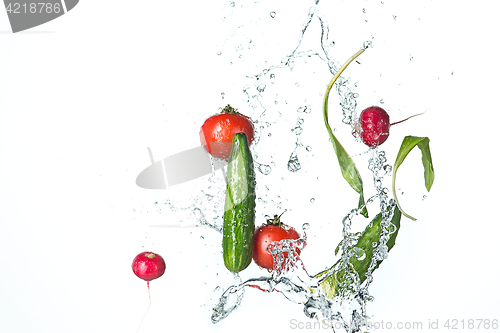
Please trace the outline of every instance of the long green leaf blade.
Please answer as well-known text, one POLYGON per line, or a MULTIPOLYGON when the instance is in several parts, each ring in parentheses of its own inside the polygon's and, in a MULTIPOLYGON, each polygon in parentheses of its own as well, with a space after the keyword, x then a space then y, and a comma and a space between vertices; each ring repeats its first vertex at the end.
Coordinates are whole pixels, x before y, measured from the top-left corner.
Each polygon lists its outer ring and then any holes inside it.
POLYGON ((327 128, 329 132, 333 148, 336 154, 343 177, 347 182, 356 192, 360 194, 360 198, 358 204, 358 209, 362 209, 362 215, 368 218, 368 213, 365 206, 365 202, 363 192, 363 185, 361 177, 356 167, 354 162, 338 140, 333 134, 328 126, 327 128))
POLYGON ((428 137, 424 137, 406 136, 403 140, 394 165, 393 171, 392 188, 395 200, 397 204, 403 215, 413 220, 417 220, 407 214, 402 210, 397 198, 395 187, 396 174, 398 169, 410 151, 416 146, 418 146, 422 153, 422 162, 424 169, 424 175, 425 185, 428 192, 431 188, 434 181, 434 170, 431 155, 429 144, 430 141, 428 137))
POLYGON ((361 48, 354 56, 350 58, 336 74, 328 85, 324 98, 323 105, 323 111, 324 121, 340 166, 343 177, 347 182, 356 192, 360 194, 360 198, 358 204, 358 209, 360 209, 363 216, 368 217, 368 212, 365 206, 365 202, 363 192, 363 185, 361 177, 356 167, 354 162, 338 140, 334 135, 328 121, 328 100, 330 91, 333 85, 340 75, 351 62, 365 50, 361 48))
POLYGON ((434 180, 434 170, 430 151, 429 142, 430 140, 426 137, 424 141, 423 139, 418 145, 422 153, 422 161, 424 168, 424 173, 425 185, 428 192, 429 192, 433 184, 434 180))

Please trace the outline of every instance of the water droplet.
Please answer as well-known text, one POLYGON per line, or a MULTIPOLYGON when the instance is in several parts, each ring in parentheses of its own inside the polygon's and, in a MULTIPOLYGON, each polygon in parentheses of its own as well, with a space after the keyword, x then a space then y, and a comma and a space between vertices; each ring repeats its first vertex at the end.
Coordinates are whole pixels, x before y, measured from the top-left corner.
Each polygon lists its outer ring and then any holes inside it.
POLYGON ((425 195, 423 195, 422 200, 423 201, 428 197, 425 195))
POLYGON ((257 86, 257 91, 261 92, 260 93, 264 92, 264 91, 266 87, 266 85, 264 84, 259 84, 261 85, 257 86))
POLYGON ((316 202, 315 201, 315 198, 311 198, 310 201, 312 203, 316 202))
POLYGON ((204 236, 200 236, 200 239, 203 240, 204 240, 204 236))
POLYGON ((275 82, 275 74, 270 74, 270 80, 273 85, 275 82))
POLYGON ((221 92, 221 96, 223 100, 225 97, 225 93, 223 92, 221 92))
POLYGON ((302 228, 304 231, 309 229, 310 228, 310 224, 308 223, 304 223, 302 226, 302 228))
POLYGON ((364 7, 362 10, 363 13, 366 13, 366 11, 364 7))
POLYGON ((218 55, 220 56, 222 53, 221 51, 218 51, 217 54, 218 55))
POLYGON ((233 1, 231 1, 230 4, 231 7, 235 7, 235 2, 233 1))
POLYGON ((365 41, 363 44, 363 48, 366 49, 371 48, 369 47, 373 47, 373 46, 371 41, 365 41))
POLYGON ((271 137, 273 135, 270 133, 268 133, 268 137, 271 137))
POLYGON ((288 170, 291 172, 296 172, 301 169, 301 166, 298 157, 294 151, 291 155, 287 165, 288 170))
POLYGON ((396 15, 392 15, 394 20, 398 19, 397 18, 397 16, 396 15))
POLYGON ((299 87, 300 85, 297 81, 295 84, 295 87, 299 87))
POLYGON ((366 258, 366 254, 364 250, 360 248, 355 248, 357 247, 353 248, 354 255, 353 256, 358 260, 362 260, 366 258))
POLYGON ((263 173, 262 174, 266 175, 270 174, 271 170, 272 170, 271 166, 263 164, 259 164, 258 168, 259 172, 263 173))
POLYGON ((310 146, 306 146, 306 151, 310 152, 311 150, 312 152, 312 147, 310 146))
POLYGON ((310 107, 306 106, 301 106, 303 107, 299 107, 297 110, 297 112, 302 113, 309 113, 307 114, 311 113, 311 111, 310 107))
POLYGON ((271 12, 270 13, 271 18, 275 18, 276 14, 277 13, 273 11, 271 12))
POLYGON ((296 135, 300 135, 302 132, 304 130, 300 127, 296 127, 290 130, 296 134, 296 135))
POLYGON ((377 260, 383 260, 387 258, 388 254, 388 249, 387 245, 383 244, 381 244, 374 250, 373 257, 377 260))
POLYGON ((330 43, 330 47, 334 47, 335 45, 335 41, 333 41, 330 43))
POLYGON ((381 99, 380 102, 382 104, 386 103, 385 102, 384 99, 381 99))

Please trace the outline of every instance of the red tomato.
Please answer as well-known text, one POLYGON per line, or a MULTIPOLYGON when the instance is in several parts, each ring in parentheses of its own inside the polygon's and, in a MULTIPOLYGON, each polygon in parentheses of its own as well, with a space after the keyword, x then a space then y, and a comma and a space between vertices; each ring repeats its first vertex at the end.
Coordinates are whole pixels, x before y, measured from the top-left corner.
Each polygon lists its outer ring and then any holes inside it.
MULTIPOLYGON (((275 214, 274 219, 268 220, 267 224, 263 225, 256 230, 254 235, 255 239, 253 254, 253 259, 258 266, 269 270, 273 270, 273 256, 267 251, 267 247, 274 241, 280 241, 284 239, 299 239, 300 237, 296 230, 283 224, 279 221, 279 217, 275 214)), ((300 255, 300 249, 295 249, 296 256, 300 255)), ((288 253, 284 251, 284 257, 288 258, 288 253)), ((284 269, 284 261, 281 268, 284 269)))
POLYGON ((200 130, 200 137, 201 143, 210 154, 214 157, 228 160, 232 145, 233 136, 236 133, 242 132, 246 134, 250 146, 254 139, 254 128, 251 119, 239 113, 229 105, 227 105, 220 114, 217 114, 210 117, 205 121, 200 130))

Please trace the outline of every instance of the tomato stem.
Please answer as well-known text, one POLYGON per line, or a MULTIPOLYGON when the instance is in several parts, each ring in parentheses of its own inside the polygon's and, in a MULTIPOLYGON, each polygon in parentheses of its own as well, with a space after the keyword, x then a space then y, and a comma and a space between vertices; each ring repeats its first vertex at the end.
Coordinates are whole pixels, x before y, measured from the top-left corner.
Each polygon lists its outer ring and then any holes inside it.
POLYGON ((287 210, 286 209, 278 216, 276 213, 273 218, 271 218, 267 219, 267 224, 270 225, 275 225, 283 229, 284 229, 284 225, 281 221, 280 219, 281 217, 287 210))
POLYGON ((227 105, 222 109, 221 113, 230 114, 238 114, 237 109, 236 109, 232 107, 229 104, 227 105))

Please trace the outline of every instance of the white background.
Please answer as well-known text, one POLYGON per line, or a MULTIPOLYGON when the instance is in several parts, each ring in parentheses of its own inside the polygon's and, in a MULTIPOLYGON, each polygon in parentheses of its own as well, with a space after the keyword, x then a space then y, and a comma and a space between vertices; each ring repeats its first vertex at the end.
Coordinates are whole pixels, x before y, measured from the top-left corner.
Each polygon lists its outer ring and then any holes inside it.
MULTIPOLYGON (((156 159, 200 145, 198 131, 204 120, 228 102, 248 110, 242 90, 251 75, 279 62, 293 50, 312 1, 236 1, 233 8, 229 1, 168 2, 96 1, 85 0, 63 17, 21 33, 11 34, 6 11, 0 11, 0 332, 135 332, 148 305, 147 284, 134 275, 130 267, 133 257, 143 250, 152 250, 164 256, 168 269, 163 277, 151 282, 152 305, 140 331, 145 332, 168 332, 175 330, 230 331, 295 331, 290 322, 312 323, 302 314, 302 306, 289 302, 281 295, 248 290, 240 308, 216 326, 210 322, 211 308, 232 281, 221 262, 220 234, 205 228, 154 228, 152 224, 171 223, 168 207, 158 208, 169 197, 188 207, 198 191, 210 183, 205 179, 165 191, 144 190, 135 185, 135 178, 150 162, 146 147, 151 147, 156 159)), ((320 10, 329 22, 335 60, 342 63, 370 39, 374 46, 363 54, 361 64, 352 64, 344 75, 358 83, 359 108, 383 101, 393 120, 427 110, 426 114, 394 127, 385 148, 391 164, 404 135, 429 136, 436 177, 431 193, 424 191, 419 151, 411 152, 397 177, 404 209, 419 219, 414 222, 404 218, 396 246, 377 272, 370 290, 375 299, 367 308, 375 323, 422 322, 424 328, 438 319, 441 330, 447 319, 467 320, 472 319, 499 319, 498 213, 497 126, 500 119, 498 104, 498 23, 493 1, 321 1, 320 10)), ((302 141, 313 148, 313 154, 303 156, 303 169, 296 175, 278 176, 286 161, 275 155, 276 170, 264 178, 272 193, 281 193, 282 209, 292 209, 285 221, 299 229, 303 222, 310 222, 309 241, 302 258, 312 274, 334 263, 333 249, 340 240, 340 222, 358 200, 341 179, 320 113, 321 93, 331 77, 323 63, 318 82, 307 81, 312 69, 302 62, 291 72, 284 69, 275 76, 290 77, 291 82, 275 82, 276 100, 306 99, 314 111, 306 116, 302 141), (296 82, 314 92, 306 96, 285 87, 296 82)), ((282 148, 287 158, 296 140, 290 133, 298 116, 290 102, 290 112, 285 105, 268 147, 263 139, 255 149, 263 153, 282 148), (276 135, 282 129, 290 137, 276 135)), ((320 51, 318 23, 304 39, 303 47, 320 51)), ((365 148, 355 142, 345 145, 349 152, 357 150, 360 165, 366 162, 365 148)), ((265 274, 253 265, 241 275, 244 279, 265 274)), ((339 125, 340 142, 352 141, 345 126, 339 125)), ((340 122, 339 109, 331 106, 331 123, 340 122)), ((365 187, 372 186, 365 175, 365 187)), ((359 220, 359 229, 367 222, 359 220)))

